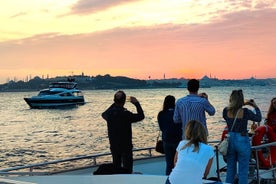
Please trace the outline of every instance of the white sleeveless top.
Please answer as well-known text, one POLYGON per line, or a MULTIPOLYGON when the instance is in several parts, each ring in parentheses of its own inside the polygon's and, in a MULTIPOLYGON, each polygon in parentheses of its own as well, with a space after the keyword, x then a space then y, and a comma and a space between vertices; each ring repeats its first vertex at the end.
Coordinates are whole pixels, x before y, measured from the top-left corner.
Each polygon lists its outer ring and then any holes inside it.
POLYGON ((189 147, 184 149, 185 150, 179 150, 189 141, 185 140, 182 140, 177 147, 178 157, 176 165, 169 176, 169 180, 171 184, 201 184, 203 183, 202 179, 208 162, 213 156, 214 158, 214 151, 212 146, 202 143, 200 143, 199 150, 198 152, 192 152, 194 146, 189 147))

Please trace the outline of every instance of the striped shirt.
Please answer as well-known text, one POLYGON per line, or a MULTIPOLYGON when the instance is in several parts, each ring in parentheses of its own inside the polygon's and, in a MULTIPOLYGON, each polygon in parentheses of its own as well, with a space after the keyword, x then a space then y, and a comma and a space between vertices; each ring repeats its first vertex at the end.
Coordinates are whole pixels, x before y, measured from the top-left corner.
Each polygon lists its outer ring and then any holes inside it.
POLYGON ((186 124, 191 120, 196 120, 202 123, 207 131, 207 135, 208 135, 208 131, 206 121, 206 117, 205 112, 206 112, 211 116, 215 114, 215 109, 209 102, 206 98, 199 97, 199 96, 194 94, 190 94, 186 96, 177 100, 174 113, 174 117, 173 118, 175 123, 182 123, 183 135, 183 139, 185 136, 185 132, 184 132, 186 124))

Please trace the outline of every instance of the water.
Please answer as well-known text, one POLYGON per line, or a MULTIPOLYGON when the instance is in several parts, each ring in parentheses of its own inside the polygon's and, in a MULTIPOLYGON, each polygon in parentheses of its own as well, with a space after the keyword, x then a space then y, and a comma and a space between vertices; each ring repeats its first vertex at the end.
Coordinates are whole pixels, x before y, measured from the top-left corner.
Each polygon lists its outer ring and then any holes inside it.
MULTIPOLYGON (((35 92, 0 93, 1 112, 0 127, 0 168, 5 168, 19 165, 35 163, 83 155, 109 152, 109 144, 107 134, 106 122, 101 118, 101 114, 112 102, 115 91, 111 90, 89 90, 84 92, 86 104, 77 108, 67 109, 30 109, 22 98, 38 94, 35 92)), ((157 115, 161 109, 164 97, 169 94, 173 95, 177 98, 187 95, 187 89, 139 89, 125 90, 127 95, 137 97, 143 108, 146 116, 143 121, 133 124, 133 142, 135 148, 154 146, 158 132, 157 115)), ((232 87, 214 87, 210 88, 201 89, 200 92, 206 92, 209 96, 209 100, 215 106, 217 113, 211 117, 207 115, 207 121, 210 135, 209 140, 218 140, 225 125, 225 123, 222 118, 222 110, 227 105, 232 89, 241 89, 232 87)), ((276 96, 276 86, 264 87, 256 86, 254 87, 242 87, 246 99, 254 99, 261 109, 263 117, 265 118, 271 99, 276 96)), ((135 110, 134 106, 127 102, 125 107, 132 111, 135 110)))

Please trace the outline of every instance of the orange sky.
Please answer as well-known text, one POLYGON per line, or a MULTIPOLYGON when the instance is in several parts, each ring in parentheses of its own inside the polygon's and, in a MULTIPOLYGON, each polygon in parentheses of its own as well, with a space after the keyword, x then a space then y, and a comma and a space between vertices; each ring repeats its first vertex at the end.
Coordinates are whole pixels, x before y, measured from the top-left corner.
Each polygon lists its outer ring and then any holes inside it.
POLYGON ((215 0, 209 1, 187 0, 128 0, 69 0, 65 1, 47 0, 26 0, 18 2, 17 0, 10 0, 6 2, 0 2, 0 83, 6 83, 8 79, 25 80, 31 76, 47 76, 54 77, 58 75, 84 74, 92 76, 109 74, 113 76, 121 75, 135 78, 146 79, 150 76, 154 79, 160 79, 166 74, 166 78, 200 78, 206 75, 223 79, 237 79, 254 77, 259 78, 276 78, 276 4, 275 0, 229 1, 215 0))

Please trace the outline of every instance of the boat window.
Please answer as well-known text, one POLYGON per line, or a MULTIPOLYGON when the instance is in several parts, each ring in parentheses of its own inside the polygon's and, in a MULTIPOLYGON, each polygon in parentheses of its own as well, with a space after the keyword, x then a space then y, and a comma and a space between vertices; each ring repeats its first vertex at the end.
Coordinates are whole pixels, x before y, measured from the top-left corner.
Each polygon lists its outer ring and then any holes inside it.
POLYGON ((55 91, 45 90, 47 91, 43 91, 39 92, 38 96, 48 95, 52 95, 60 93, 62 91, 55 91))
POLYGON ((72 96, 72 94, 70 93, 64 93, 60 94, 60 96, 72 96))
POLYGON ((74 94, 72 95, 77 96, 83 96, 82 92, 78 91, 72 93, 74 94))
POLYGON ((72 89, 76 88, 77 84, 78 83, 68 82, 58 82, 54 83, 51 83, 49 87, 52 88, 59 88, 72 89))
POLYGON ((49 94, 49 91, 43 91, 39 92, 38 96, 41 96, 49 94))

